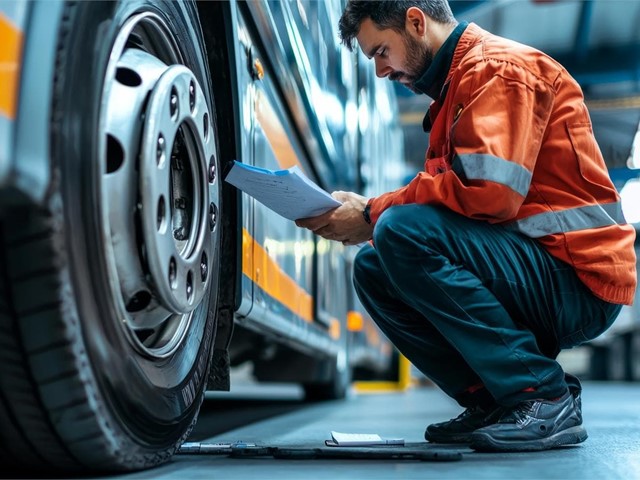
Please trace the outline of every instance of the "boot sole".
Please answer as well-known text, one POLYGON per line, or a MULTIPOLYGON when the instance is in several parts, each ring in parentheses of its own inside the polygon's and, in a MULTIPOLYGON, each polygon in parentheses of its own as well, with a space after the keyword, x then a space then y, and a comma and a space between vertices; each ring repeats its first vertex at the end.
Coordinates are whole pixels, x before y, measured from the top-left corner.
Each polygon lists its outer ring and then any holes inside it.
POLYGON ((456 435, 445 436, 431 435, 425 433, 425 440, 431 443, 448 444, 469 444, 471 441, 471 433, 456 435))
POLYGON ((585 441, 588 436, 586 430, 580 425, 578 425, 561 431, 555 434, 545 438, 525 441, 512 441, 496 440, 486 433, 482 432, 474 432, 471 436, 470 447, 476 451, 485 452, 513 452, 536 451, 546 450, 562 446, 579 444, 585 441))

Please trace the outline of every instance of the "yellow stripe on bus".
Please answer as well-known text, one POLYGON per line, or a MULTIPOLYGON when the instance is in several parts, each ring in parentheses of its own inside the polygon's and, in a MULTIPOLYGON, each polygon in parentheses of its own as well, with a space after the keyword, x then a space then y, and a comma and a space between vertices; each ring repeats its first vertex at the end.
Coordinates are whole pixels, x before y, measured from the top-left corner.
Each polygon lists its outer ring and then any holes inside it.
POLYGON ((269 295, 284 305, 307 322, 313 322, 313 301, 312 296, 297 284, 292 278, 288 276, 268 254, 266 250, 256 241, 251 236, 247 230, 243 228, 243 258, 242 267, 243 273, 269 295))
POLYGON ((1 12, 0 15, 0 114, 10 119, 14 119, 16 115, 17 103, 17 95, 19 75, 20 60, 22 51, 22 32, 15 27, 1 12))

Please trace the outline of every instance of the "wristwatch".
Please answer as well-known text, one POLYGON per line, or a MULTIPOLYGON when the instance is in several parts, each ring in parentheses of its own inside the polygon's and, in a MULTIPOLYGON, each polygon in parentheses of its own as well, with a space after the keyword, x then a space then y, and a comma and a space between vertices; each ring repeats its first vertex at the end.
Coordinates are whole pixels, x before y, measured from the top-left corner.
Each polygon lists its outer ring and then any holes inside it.
POLYGON ((372 222, 370 217, 371 201, 368 201, 362 213, 364 219, 367 224, 371 224, 372 222))

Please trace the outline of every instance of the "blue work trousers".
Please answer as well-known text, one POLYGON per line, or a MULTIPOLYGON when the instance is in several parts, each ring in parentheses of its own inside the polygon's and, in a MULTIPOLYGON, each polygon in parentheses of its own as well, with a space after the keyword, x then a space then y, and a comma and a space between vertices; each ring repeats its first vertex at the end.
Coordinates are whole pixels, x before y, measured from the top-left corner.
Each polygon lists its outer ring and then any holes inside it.
POLYGON ((576 377, 566 376, 556 359, 560 350, 578 345, 601 334, 613 323, 622 306, 600 300, 579 280, 571 266, 553 257, 536 241, 505 227, 467 218, 442 207, 412 204, 390 207, 378 218, 373 235, 373 247, 368 244, 361 248, 355 259, 354 282, 360 301, 384 333, 412 363, 447 394, 466 407, 493 402, 507 407, 532 398, 555 398, 565 393, 568 387, 580 388, 576 377))

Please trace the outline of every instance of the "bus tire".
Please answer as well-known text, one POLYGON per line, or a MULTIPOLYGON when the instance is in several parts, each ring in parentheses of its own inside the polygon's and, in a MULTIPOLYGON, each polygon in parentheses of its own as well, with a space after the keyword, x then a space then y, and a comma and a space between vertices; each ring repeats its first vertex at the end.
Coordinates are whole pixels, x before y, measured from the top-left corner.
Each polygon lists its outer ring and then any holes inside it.
POLYGON ((218 143, 213 100, 196 6, 191 2, 133 0, 120 2, 67 2, 59 34, 50 126, 52 184, 45 203, 7 210, 0 219, 0 456, 5 474, 11 468, 38 470, 50 475, 56 471, 123 471, 147 468, 167 461, 190 433, 204 395, 215 332, 220 266, 220 201, 218 143))
POLYGON ((627 345, 626 337, 621 334, 616 334, 610 341, 607 347, 607 380, 614 381, 626 381, 626 367, 627 345))
POLYGON ((303 383, 304 399, 309 402, 344 399, 348 394, 352 379, 352 370, 346 361, 347 353, 344 351, 339 353, 335 359, 323 361, 321 365, 325 373, 323 377, 329 379, 325 381, 303 383))
POLYGON ((630 333, 627 356, 628 370, 628 380, 635 382, 640 381, 640 330, 636 329, 630 333))

